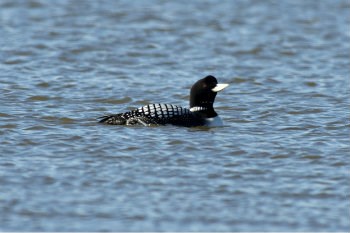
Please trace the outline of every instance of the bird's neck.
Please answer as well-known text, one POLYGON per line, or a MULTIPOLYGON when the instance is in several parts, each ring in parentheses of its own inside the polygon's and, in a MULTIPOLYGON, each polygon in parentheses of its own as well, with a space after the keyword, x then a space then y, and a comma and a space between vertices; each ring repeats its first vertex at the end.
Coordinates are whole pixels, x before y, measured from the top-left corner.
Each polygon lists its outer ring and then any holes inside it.
POLYGON ((209 106, 192 106, 190 107, 190 111, 194 113, 199 115, 204 118, 209 118, 216 117, 218 115, 215 111, 213 107, 213 105, 209 106))

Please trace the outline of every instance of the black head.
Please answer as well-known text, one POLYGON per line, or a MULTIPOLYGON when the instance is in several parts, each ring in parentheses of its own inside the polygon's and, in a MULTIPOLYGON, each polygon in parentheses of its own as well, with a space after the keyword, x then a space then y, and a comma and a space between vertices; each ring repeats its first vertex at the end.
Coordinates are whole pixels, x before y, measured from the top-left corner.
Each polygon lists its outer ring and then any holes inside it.
POLYGON ((226 86, 227 88, 228 84, 218 84, 217 79, 213 76, 209 75, 204 78, 197 81, 192 87, 190 93, 190 108, 197 107, 201 108, 205 110, 212 111, 215 113, 214 116, 216 116, 213 106, 217 92, 223 90, 226 86))

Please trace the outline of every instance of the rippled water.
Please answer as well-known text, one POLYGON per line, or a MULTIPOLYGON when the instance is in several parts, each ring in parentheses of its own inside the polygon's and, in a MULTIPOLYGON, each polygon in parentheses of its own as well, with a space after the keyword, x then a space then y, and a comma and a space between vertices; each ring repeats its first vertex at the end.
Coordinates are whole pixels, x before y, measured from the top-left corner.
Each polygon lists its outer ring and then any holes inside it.
POLYGON ((348 0, 296 1, 159 1, 77 1, 1 0, 0 5, 0 136, 1 140, 0 175, 0 230, 9 231, 277 231, 348 231, 350 227, 349 208, 350 99, 349 90, 350 58, 350 5, 348 0), (215 128, 149 127, 118 127, 97 124, 95 118, 104 114, 121 112, 150 103, 169 103, 188 106, 189 89, 194 82, 209 74, 215 75, 221 82, 232 84, 217 96, 216 109, 225 122, 225 127, 215 128))

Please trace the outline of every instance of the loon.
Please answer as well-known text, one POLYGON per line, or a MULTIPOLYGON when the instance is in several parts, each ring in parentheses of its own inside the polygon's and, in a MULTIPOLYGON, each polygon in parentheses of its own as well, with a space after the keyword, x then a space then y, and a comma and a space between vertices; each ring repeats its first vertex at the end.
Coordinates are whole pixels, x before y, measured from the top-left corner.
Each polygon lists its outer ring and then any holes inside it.
POLYGON ((190 91, 190 108, 184 108, 176 105, 168 104, 149 104, 128 112, 103 116, 98 118, 100 123, 103 123, 113 125, 142 125, 146 126, 155 125, 164 125, 168 124, 187 127, 204 126, 221 126, 223 125, 222 121, 214 109, 213 104, 217 93, 227 87, 230 84, 218 84, 217 79, 213 76, 209 75, 204 78, 197 81, 192 87, 190 91))

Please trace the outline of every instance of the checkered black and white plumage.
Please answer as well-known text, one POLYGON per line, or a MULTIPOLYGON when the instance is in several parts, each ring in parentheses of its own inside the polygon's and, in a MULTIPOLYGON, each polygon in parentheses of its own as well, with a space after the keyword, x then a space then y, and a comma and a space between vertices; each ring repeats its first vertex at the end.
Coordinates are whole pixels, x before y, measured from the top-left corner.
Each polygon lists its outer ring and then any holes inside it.
POLYGON ((188 127, 199 126, 218 126, 222 125, 222 121, 214 110, 213 105, 217 93, 228 86, 228 84, 218 84, 216 78, 210 75, 197 81, 192 87, 190 93, 190 109, 184 108, 176 105, 166 104, 150 104, 128 112, 103 116, 99 118, 99 122, 102 123, 114 125, 143 125, 147 126, 152 125, 164 125, 169 124, 188 127))
POLYGON ((125 113, 109 115, 101 117, 100 122, 103 123, 117 125, 143 125, 147 126, 152 125, 163 125, 167 124, 187 126, 186 127, 203 125, 204 123, 200 116, 186 108, 181 107, 176 105, 166 104, 149 104, 134 110, 125 113))

